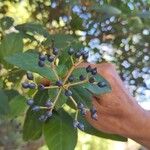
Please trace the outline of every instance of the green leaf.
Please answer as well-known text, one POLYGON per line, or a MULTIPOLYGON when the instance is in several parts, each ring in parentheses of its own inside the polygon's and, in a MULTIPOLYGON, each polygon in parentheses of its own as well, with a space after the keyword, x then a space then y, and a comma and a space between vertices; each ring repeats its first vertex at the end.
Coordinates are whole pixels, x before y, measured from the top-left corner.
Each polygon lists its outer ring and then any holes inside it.
POLYGON ((68 69, 65 65, 59 64, 56 69, 57 72, 60 77, 64 77, 65 74, 66 76, 66 74, 68 70, 68 69))
MULTIPOLYGON (((58 109, 62 107, 64 103, 65 104, 67 100, 67 98, 64 94, 64 91, 62 91, 59 97, 55 106, 56 109, 58 109)), ((56 97, 59 90, 60 89, 49 89, 49 96, 51 100, 52 98, 52 101, 54 101, 56 97)))
POLYGON ((46 77, 46 78, 51 80, 55 80, 56 78, 51 68, 49 67, 50 68, 46 67, 39 67, 38 64, 38 55, 37 53, 33 53, 27 52, 25 53, 17 53, 9 57, 6 57, 5 60, 9 63, 19 67, 24 70, 31 71, 39 74, 44 77, 46 77))
POLYGON ((17 52, 21 52, 23 49, 23 40, 21 35, 17 33, 9 33, 11 34, 7 34, 3 39, 1 42, 0 49, 0 58, 1 58, 12 55, 13 54, 17 52))
POLYGON ((8 116, 13 117, 15 117, 19 115, 25 111, 26 105, 25 101, 25 97, 24 97, 20 95, 15 97, 9 102, 10 110, 10 115, 8 116))
POLYGON ((10 28, 13 24, 14 22, 13 18, 6 16, 1 19, 0 20, 0 25, 2 29, 2 30, 6 30, 10 28))
POLYGON ((74 150, 75 147, 77 142, 77 130, 73 128, 72 122, 72 118, 65 112, 61 110, 58 114, 54 114, 52 119, 48 120, 49 121, 44 124, 44 130, 43 128, 45 140, 47 145, 49 149, 50 150, 74 150))
POLYGON ((73 41, 78 40, 73 37, 73 36, 65 34, 54 34, 56 35, 51 35, 47 38, 48 39, 41 44, 44 44, 46 46, 50 46, 52 41, 53 39, 54 41, 54 43, 56 47, 62 49, 68 47, 73 41))
POLYGON ((80 119, 78 120, 82 120, 80 121, 84 124, 85 128, 84 132, 92 135, 104 138, 113 140, 126 142, 127 140, 127 138, 123 137, 118 135, 105 133, 98 130, 90 125, 85 119, 85 118, 80 115, 79 117, 80 119))
POLYGON ((41 24, 29 23, 25 23, 23 24, 22 24, 15 26, 16 29, 24 33, 27 33, 38 34, 42 35, 46 37, 49 36, 48 32, 41 24))
POLYGON ((85 76, 87 75, 86 69, 84 68, 78 68, 74 70, 72 74, 73 74, 78 80, 81 74, 85 76))
POLYGON ((73 13, 71 17, 72 17, 72 19, 70 23, 71 28, 74 30, 83 30, 84 29, 82 25, 83 21, 78 15, 73 13))
MULTIPOLYGON (((31 140, 35 140, 41 137, 42 133, 42 129, 43 123, 41 123, 38 119, 39 116, 43 113, 42 111, 38 112, 34 112, 29 108, 26 114, 26 116, 23 128, 23 139, 26 141, 31 140)), ((48 92, 46 91, 38 91, 35 96, 34 98, 35 102, 35 105, 39 105, 43 106, 43 105, 48 98, 48 92)))
POLYGON ((8 98, 4 91, 1 89, 0 90, 0 117, 4 115, 8 114, 10 109, 9 110, 8 98))
POLYGON ((95 5, 90 8, 91 10, 95 10, 97 12, 103 13, 111 16, 118 15, 120 15, 122 13, 121 10, 113 6, 104 4, 105 5, 99 6, 101 5, 95 5))
POLYGON ((5 94, 7 95, 9 103, 13 98, 14 98, 19 95, 18 91, 12 89, 10 90, 4 90, 5 94))
POLYGON ((92 93, 96 95, 98 95, 110 92, 111 90, 111 88, 109 84, 102 76, 98 75, 97 75, 94 77, 96 82, 105 82, 106 84, 106 86, 101 88, 94 84, 88 83, 83 84, 82 86, 87 89, 92 93))
POLYGON ((86 89, 79 85, 77 86, 75 86, 71 88, 72 94, 73 92, 72 96, 75 100, 75 101, 79 103, 83 103, 87 108, 91 108, 92 104, 92 94, 86 90, 86 89))
MULTIPOLYGON (((109 84, 101 75, 98 74, 94 77, 96 82, 105 82, 106 84, 106 86, 102 88, 98 87, 99 86, 90 83, 86 83, 82 84, 82 88, 83 87, 87 89, 92 93, 96 95, 97 95, 109 92, 111 91, 111 88, 109 84)), ((79 69, 75 69, 73 72, 73 75, 77 78, 79 79, 79 77, 81 74, 85 76, 87 75, 87 73, 85 69, 86 68, 77 68, 79 69)))

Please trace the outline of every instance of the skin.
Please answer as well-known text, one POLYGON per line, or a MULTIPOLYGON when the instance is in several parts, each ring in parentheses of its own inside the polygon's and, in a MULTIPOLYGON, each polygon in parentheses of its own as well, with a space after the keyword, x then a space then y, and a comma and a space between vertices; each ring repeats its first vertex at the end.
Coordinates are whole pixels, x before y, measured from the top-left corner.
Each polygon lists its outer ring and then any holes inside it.
MULTIPOLYGON (((150 149, 150 112, 146 110, 145 110, 139 105, 138 104, 134 97, 133 98, 127 89, 126 89, 117 72, 114 65, 113 65, 109 63, 101 63, 103 64, 90 65, 93 67, 97 67, 97 72, 101 75, 110 83, 112 90, 110 93, 103 94, 99 96, 94 96, 93 100, 93 104, 97 111, 98 116, 97 120, 92 120, 90 112, 87 113, 86 118, 89 123, 94 127, 101 131, 109 133, 117 134, 125 137, 130 138, 141 144, 149 149, 150 149)), ((90 64, 83 64, 80 66, 85 67, 90 64)))

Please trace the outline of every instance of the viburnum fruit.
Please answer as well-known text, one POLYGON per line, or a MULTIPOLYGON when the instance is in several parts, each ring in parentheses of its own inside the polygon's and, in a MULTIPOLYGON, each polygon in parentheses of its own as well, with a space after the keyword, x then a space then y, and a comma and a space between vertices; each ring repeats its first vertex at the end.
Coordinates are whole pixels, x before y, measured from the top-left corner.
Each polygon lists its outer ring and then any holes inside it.
MULTIPOLYGON (((22 87, 25 89, 31 89, 44 91, 44 90, 49 92, 50 93, 52 92, 53 97, 49 96, 49 98, 41 101, 44 102, 40 105, 36 101, 32 98, 27 99, 27 103, 31 108, 31 110, 36 112, 40 111, 40 116, 38 116, 38 119, 43 122, 47 120, 48 118, 52 117, 54 112, 54 108, 57 112, 56 106, 59 100, 61 100, 62 96, 67 96, 64 98, 70 99, 73 104, 74 104, 75 108, 75 117, 73 122, 73 126, 81 130, 84 130, 84 124, 79 121, 78 120, 78 115, 80 114, 84 116, 86 115, 87 111, 89 111, 89 109, 86 105, 86 101, 85 103, 80 102, 80 96, 71 89, 75 86, 82 86, 86 92, 86 86, 84 87, 85 84, 89 86, 94 85, 101 88, 106 86, 106 82, 97 81, 96 77, 97 75, 97 69, 96 67, 92 68, 89 64, 81 74, 78 73, 78 78, 77 76, 74 72, 82 62, 83 62, 88 58, 89 54, 88 52, 83 49, 79 51, 74 52, 76 51, 72 48, 69 48, 68 53, 68 58, 66 58, 67 61, 69 57, 71 64, 71 66, 67 71, 63 70, 61 75, 58 69, 59 69, 58 64, 59 66, 59 56, 60 58, 59 52, 58 48, 54 47, 53 43, 52 46, 49 51, 40 52, 38 60, 38 65, 41 67, 47 67, 51 69, 51 73, 53 73, 55 77, 56 78, 52 80, 50 84, 46 85, 45 84, 41 82, 35 83, 36 80, 31 72, 28 71, 26 75, 26 81, 22 83, 22 87), (53 91, 50 90, 53 89, 53 91), (47 56, 47 61, 46 59, 47 56)), ((91 118, 95 119, 96 121, 97 117, 97 112, 95 108, 91 108, 90 110, 91 114, 91 118)), ((70 66, 70 63, 66 65, 70 66)), ((84 91, 80 91, 81 93, 84 91)), ((61 57, 60 59, 62 62, 61 57)), ((60 69, 62 69, 61 66, 60 69)))

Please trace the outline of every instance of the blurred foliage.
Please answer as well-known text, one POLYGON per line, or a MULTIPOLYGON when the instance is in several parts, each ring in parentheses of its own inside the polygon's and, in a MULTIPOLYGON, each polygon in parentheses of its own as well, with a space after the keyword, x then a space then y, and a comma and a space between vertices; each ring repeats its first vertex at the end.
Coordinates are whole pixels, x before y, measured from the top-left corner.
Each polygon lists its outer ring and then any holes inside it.
MULTIPOLYGON (((25 72, 11 65, 6 62, 5 56, 10 56, 17 52, 23 52, 30 49, 30 53, 37 51, 39 45, 49 46, 53 38, 57 46, 62 50, 66 50, 71 46, 78 50, 82 48, 90 51, 91 57, 89 61, 94 62, 107 61, 115 63, 122 79, 126 85, 130 85, 130 89, 134 96, 136 96, 139 101, 148 100, 150 97, 149 93, 150 87, 150 43, 149 45, 150 37, 150 0, 81 0, 77 1, 73 0, 26 0, 4 0, 0 2, 0 64, 0 96, 5 98, 0 99, 1 104, 0 107, 0 112, 4 113, 8 116, 7 121, 13 119, 16 115, 24 118, 25 107, 17 112, 18 114, 13 113, 16 108, 16 104, 18 104, 18 96, 21 100, 25 99, 19 95, 23 93, 19 83, 24 79, 25 72), (12 116, 8 115, 12 111, 12 116)), ((7 145, 5 140, 3 134, 0 134, 0 145, 7 145)), ((59 61, 66 63, 68 60, 63 58, 59 61)), ((41 51, 43 47, 40 47, 39 51, 41 51)), ((24 105, 21 101, 19 105, 24 105)), ((1 123, 5 125, 5 120, 1 123)), ((13 142, 14 138, 9 141, 13 142)))

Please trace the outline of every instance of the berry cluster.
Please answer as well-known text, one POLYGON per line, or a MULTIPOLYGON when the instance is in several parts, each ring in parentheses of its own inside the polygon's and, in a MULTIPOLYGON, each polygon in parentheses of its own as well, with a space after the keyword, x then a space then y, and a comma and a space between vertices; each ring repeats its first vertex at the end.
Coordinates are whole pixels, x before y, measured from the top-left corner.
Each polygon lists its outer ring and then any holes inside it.
MULTIPOLYGON (((65 76, 66 77, 59 77, 57 72, 56 69, 57 64, 56 61, 59 55, 59 51, 56 47, 52 47, 52 49, 45 53, 40 53, 38 63, 39 67, 51 67, 51 68, 55 75, 57 80, 49 86, 45 86, 45 85, 41 83, 37 85, 37 84, 33 82, 34 78, 32 73, 28 71, 26 75, 28 80, 21 84, 23 88, 28 89, 26 88, 33 89, 43 90, 48 89, 58 89, 58 92, 56 96, 53 100, 49 99, 46 101, 44 106, 39 106, 34 104, 34 100, 30 97, 27 101, 27 104, 31 107, 32 111, 33 111, 37 112, 41 110, 45 110, 44 112, 39 118, 40 121, 45 121, 49 118, 52 117, 52 113, 58 100, 61 93, 63 92, 65 95, 67 97, 72 101, 76 108, 76 113, 75 118, 73 122, 73 127, 81 129, 79 130, 84 130, 84 125, 80 122, 78 120, 78 113, 81 113, 84 117, 89 109, 85 107, 83 103, 77 103, 75 99, 73 98, 73 94, 71 90, 71 87, 77 85, 81 85, 85 83, 89 83, 94 84, 101 88, 106 86, 106 83, 102 82, 96 82, 95 77, 97 73, 97 68, 92 68, 90 65, 85 68, 87 73, 86 75, 81 74, 79 77, 74 76, 73 73, 74 69, 81 63, 87 59, 89 55, 89 53, 83 50, 81 50, 77 52, 75 52, 75 50, 71 48, 68 50, 68 54, 70 58, 72 65, 71 67, 65 76)), ((93 108, 89 111, 91 112, 91 117, 96 120, 97 118, 97 112, 95 108, 93 108)))

